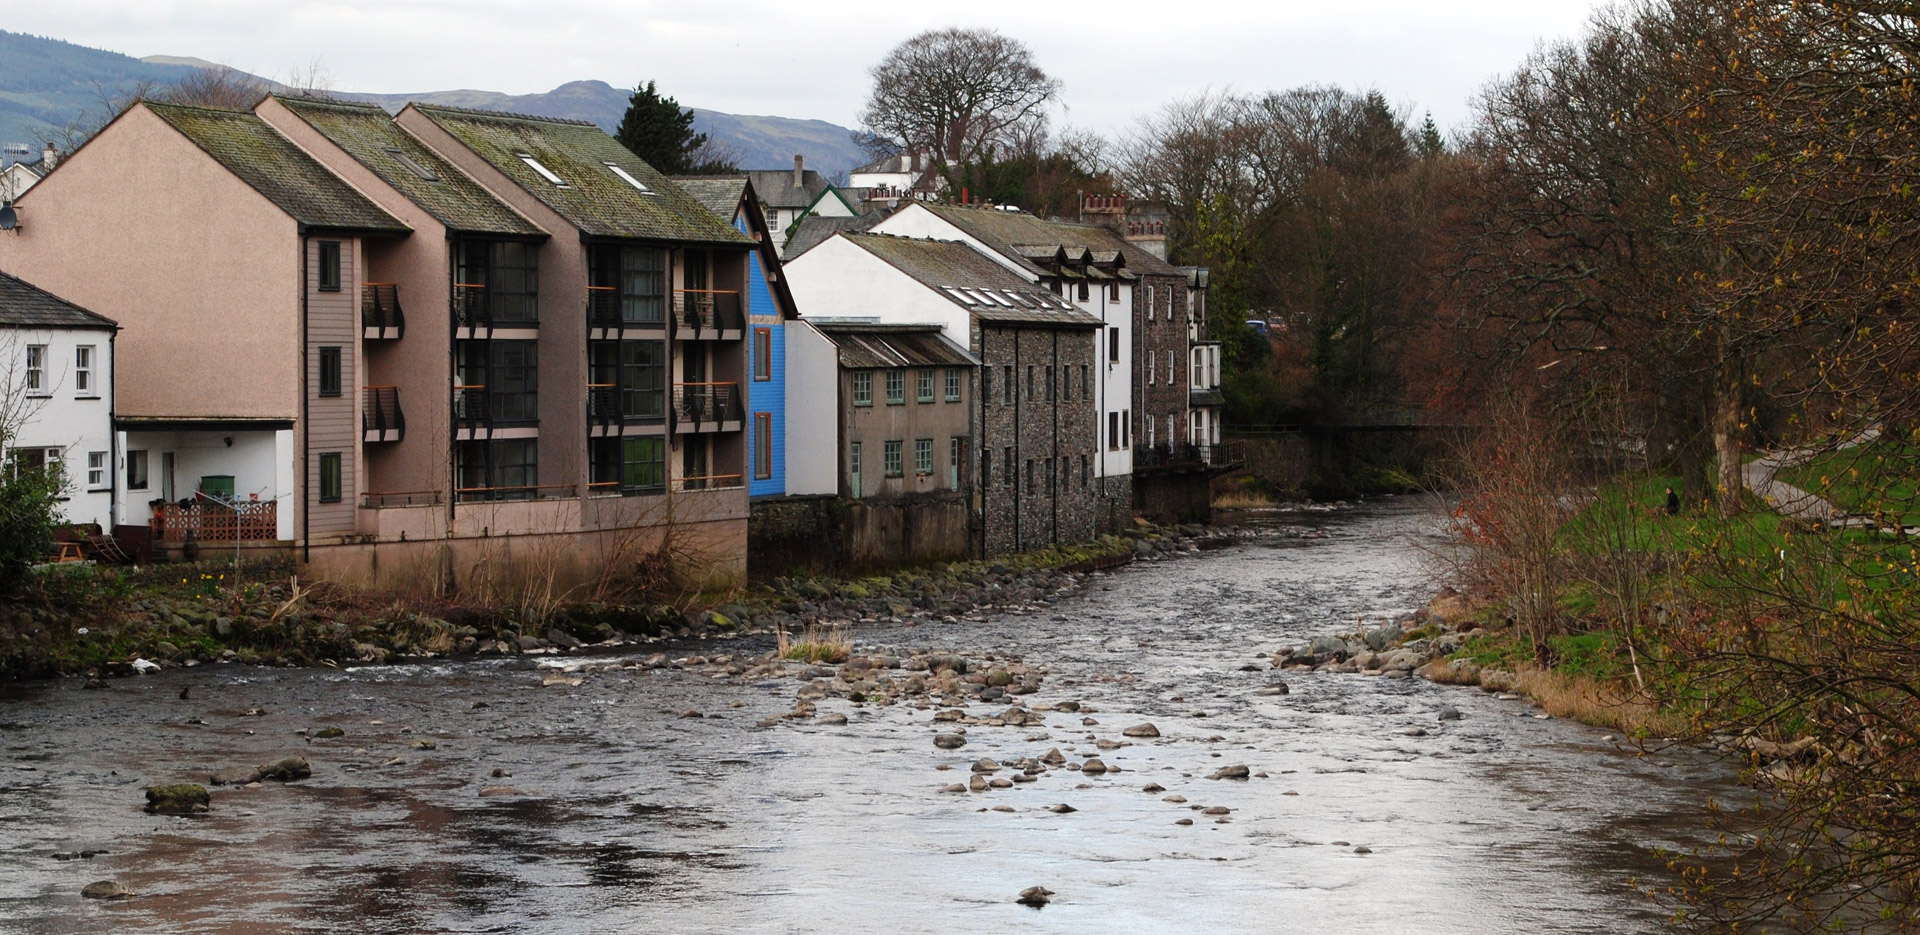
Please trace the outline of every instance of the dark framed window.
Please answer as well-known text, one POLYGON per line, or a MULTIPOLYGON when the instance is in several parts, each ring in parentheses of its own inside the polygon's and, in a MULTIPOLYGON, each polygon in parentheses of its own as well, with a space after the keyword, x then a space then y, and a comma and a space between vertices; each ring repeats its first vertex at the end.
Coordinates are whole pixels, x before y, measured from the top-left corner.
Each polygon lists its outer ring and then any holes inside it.
POLYGON ((319 501, 323 503, 339 502, 342 498, 342 454, 338 452, 326 452, 319 455, 319 501))
POLYGON ((1016 461, 1013 448, 1009 446, 1004 448, 1003 480, 1006 485, 1012 486, 1017 482, 1016 461))
POLYGON ((1036 367, 1030 364, 1026 369, 1026 400, 1033 400, 1036 395, 1036 367))
POLYGON ((459 499, 466 500, 530 499, 536 495, 538 482, 537 439, 511 439, 502 440, 461 442, 456 449, 456 474, 460 488, 459 499))
POLYGON ((1079 456, 1080 465, 1081 485, 1083 490, 1087 487, 1089 479, 1089 460, 1087 455, 1083 454, 1079 456))
POLYGON ((1062 401, 1071 401, 1074 397, 1074 377, 1072 365, 1063 365, 1061 370, 1060 387, 1062 401))
POLYGON ((336 346, 324 346, 319 348, 318 375, 318 395, 324 397, 339 397, 342 393, 342 365, 341 348, 336 346))
POLYGON ((873 402, 872 370, 858 370, 853 373, 853 405, 858 406, 871 406, 873 402))
POLYGON ((933 474, 933 440, 929 438, 915 440, 916 474, 923 476, 933 474))
POLYGON ((768 479, 772 477, 772 457, 773 435, 771 413, 755 413, 753 419, 754 423, 753 442, 753 467, 755 479, 768 479))
POLYGON ((126 454, 125 464, 126 468, 126 487, 130 490, 146 490, 149 484, 149 454, 147 450, 129 450, 126 454))
POLYGON ((538 278, 536 245, 514 241, 493 242, 490 252, 491 267, 489 277, 490 309, 495 323, 534 323, 538 321, 538 278))
POLYGON ((628 340, 616 342, 594 342, 590 344, 591 369, 590 380, 595 391, 614 390, 617 395, 618 412, 624 420, 644 421, 665 419, 666 343, 656 340, 628 340))
POLYGON ((324 292, 337 292, 341 290, 341 243, 333 241, 319 241, 318 246, 318 290, 324 292))
POLYGON ((886 391, 886 401, 888 405, 899 405, 904 404, 905 397, 904 390, 904 372, 897 369, 886 371, 885 381, 886 391))
POLYGON ((1090 365, 1080 364, 1081 390, 1083 398, 1091 399, 1090 378, 1090 365))
POLYGON ((1119 412, 1108 412, 1107 446, 1108 450, 1118 450, 1120 443, 1119 412))
POLYGON ((886 477, 903 477, 902 449, 903 443, 899 440, 889 440, 884 442, 883 452, 884 456, 884 472, 886 477))
POLYGON ((1118 328, 1109 328, 1109 360, 1116 363, 1120 358, 1120 334, 1118 328))
POLYGON ((1012 365, 1005 365, 1003 369, 1003 404, 1010 405, 1014 402, 1015 384, 1012 365))
POLYGON ((1089 287, 1087 281, 1078 282, 1077 295, 1078 300, 1085 301, 1089 299, 1089 287))
POLYGON ((494 422, 537 422, 539 417, 537 403, 537 341, 490 341, 485 343, 488 347, 487 389, 491 414, 494 422))
POLYGON ((1046 402, 1051 402, 1055 401, 1055 392, 1054 369, 1051 365, 1044 367, 1043 378, 1044 376, 1044 398, 1046 402))
POLYGON ((769 381, 772 377, 772 367, 771 328, 754 328, 752 351, 753 357, 753 380, 758 381, 769 381))
POLYGON ((1026 472, 1026 491, 1029 496, 1035 494, 1035 461, 1032 459, 1027 459, 1025 464, 1026 472))
POLYGON ((665 321, 667 301, 667 252, 664 248, 640 247, 620 247, 619 264, 619 285, 623 321, 646 324, 659 324, 665 321))
POLYGON ((666 447, 664 438, 655 436, 629 436, 592 439, 592 481, 597 489, 617 488, 624 493, 660 493, 666 488, 665 466, 666 447))
POLYGON ((991 486, 992 480, 992 464, 993 462, 990 448, 984 448, 982 454, 981 466, 982 474, 980 479, 982 487, 986 487, 991 486))

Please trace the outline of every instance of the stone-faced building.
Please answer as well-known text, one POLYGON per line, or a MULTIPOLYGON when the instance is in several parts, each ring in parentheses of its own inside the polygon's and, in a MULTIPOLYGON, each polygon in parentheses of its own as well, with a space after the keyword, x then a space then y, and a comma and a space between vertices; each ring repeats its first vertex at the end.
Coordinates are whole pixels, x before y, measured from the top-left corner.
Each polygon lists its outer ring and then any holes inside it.
POLYGON ((1094 475, 1100 457, 1097 380, 1093 365, 1101 321, 963 242, 840 232, 788 263, 788 280, 800 308, 891 323, 937 324, 947 338, 964 345, 979 363, 971 413, 972 463, 961 468, 975 478, 978 551, 989 556, 1093 539, 1101 500, 1094 475))

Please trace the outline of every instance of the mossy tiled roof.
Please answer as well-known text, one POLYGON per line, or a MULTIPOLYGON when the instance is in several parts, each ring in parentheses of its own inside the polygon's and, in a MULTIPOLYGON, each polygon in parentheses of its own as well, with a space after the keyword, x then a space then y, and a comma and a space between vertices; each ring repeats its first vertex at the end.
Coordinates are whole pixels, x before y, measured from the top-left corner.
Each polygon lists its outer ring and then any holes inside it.
POLYGON ((276 100, 451 230, 467 233, 518 235, 538 235, 546 233, 399 127, 384 109, 376 105, 278 96, 276 100), (416 165, 434 178, 426 178, 412 167, 416 165))
POLYGON ((747 181, 744 176, 701 176, 697 177, 672 177, 673 181, 704 207, 717 216, 731 224, 737 214, 747 181))
POLYGON ((589 236, 750 246, 752 241, 703 206, 682 189, 593 124, 584 122, 420 104, 409 105, 589 236), (531 157, 561 179, 561 184, 551 183, 521 157, 531 157), (609 165, 620 167, 650 190, 643 193, 610 170, 609 165))
POLYGON ((1134 244, 1112 230, 1100 226, 1044 219, 1025 213, 922 202, 923 207, 1010 258, 1039 271, 1028 253, 1058 245, 1066 248, 1071 258, 1077 258, 1081 251, 1092 250, 1095 262, 1110 262, 1102 257, 1124 256, 1127 268, 1140 275, 1175 276, 1182 275, 1178 269, 1134 244))
POLYGON ((253 113, 145 102, 141 105, 180 132, 210 156, 298 222, 309 227, 404 233, 410 229, 321 165, 253 113))

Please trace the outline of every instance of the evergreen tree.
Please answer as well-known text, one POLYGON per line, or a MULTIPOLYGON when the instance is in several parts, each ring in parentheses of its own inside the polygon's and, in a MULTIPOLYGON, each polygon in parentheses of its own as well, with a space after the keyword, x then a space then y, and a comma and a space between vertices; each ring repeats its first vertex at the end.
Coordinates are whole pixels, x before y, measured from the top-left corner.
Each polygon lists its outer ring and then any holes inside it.
POLYGON ((737 171, 727 160, 713 158, 707 135, 693 132, 693 111, 681 107, 674 98, 660 95, 653 80, 637 87, 631 96, 629 107, 615 133, 617 140, 656 170, 668 175, 719 173, 737 171))
POLYGON ((1419 131, 1417 143, 1417 150, 1422 158, 1431 158, 1445 151, 1445 143, 1433 120, 1430 112, 1428 112, 1419 131))

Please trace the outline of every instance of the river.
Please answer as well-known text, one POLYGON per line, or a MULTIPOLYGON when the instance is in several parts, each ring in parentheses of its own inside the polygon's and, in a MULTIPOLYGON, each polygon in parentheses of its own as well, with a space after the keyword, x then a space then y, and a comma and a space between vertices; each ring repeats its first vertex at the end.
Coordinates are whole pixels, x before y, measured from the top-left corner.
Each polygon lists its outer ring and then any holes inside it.
POLYGON ((1666 914, 1632 887, 1665 878, 1655 850, 1706 842, 1708 798, 1739 796, 1728 767, 1687 749, 1642 753, 1593 728, 1538 716, 1528 703, 1421 681, 1269 670, 1260 656, 1297 639, 1410 612, 1430 589, 1418 545, 1435 522, 1420 501, 1406 499, 1335 513, 1274 514, 1261 522, 1325 529, 1324 537, 1272 539, 1096 575, 1086 591, 1042 612, 855 630, 876 652, 938 646, 971 656, 1017 657, 1050 671, 1029 704, 1080 701, 1090 712, 1048 714, 1044 727, 973 727, 962 750, 935 749, 932 709, 821 700, 819 712, 850 715, 845 726, 801 720, 754 726, 794 707, 795 679, 743 683, 675 669, 595 671, 578 686, 545 686, 529 657, 333 671, 206 666, 111 682, 107 691, 82 691, 78 680, 7 686, 0 702, 0 933, 533 932, 1042 932, 1617 933, 1659 930, 1666 914), (142 788, 293 754, 311 759, 315 775, 301 783, 214 788, 211 813, 186 819, 142 814, 142 788), (975 759, 1036 757, 1052 748, 1122 767, 1102 778, 1056 769, 1005 791, 945 793, 975 759), (141 895, 112 902, 81 899, 85 884, 110 878, 141 895), (1094 744, 1147 720, 1162 736, 1099 752, 1094 744), (1012 901, 1033 884, 1053 890, 1053 903, 1035 911, 1012 901), (1244 781, 1205 778, 1232 763, 1267 775, 1244 781), (487 784, 511 784, 529 795, 480 798, 487 784), (299 732, 332 726, 345 736, 309 742, 299 732), (1282 677, 1290 695, 1256 693, 1282 677), (1194 806, 1231 808, 1223 823, 1194 806))

